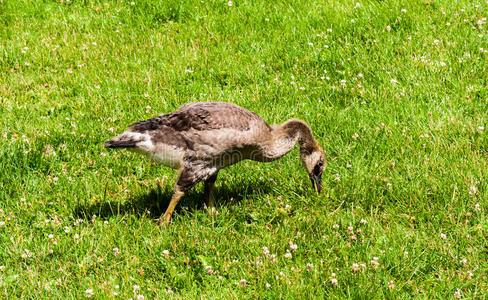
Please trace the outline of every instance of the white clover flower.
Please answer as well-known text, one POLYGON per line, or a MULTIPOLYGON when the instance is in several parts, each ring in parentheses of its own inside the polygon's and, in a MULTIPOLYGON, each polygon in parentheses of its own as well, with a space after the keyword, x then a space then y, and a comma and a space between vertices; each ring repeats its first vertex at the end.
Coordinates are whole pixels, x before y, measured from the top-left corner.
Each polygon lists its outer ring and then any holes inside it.
POLYGON ((477 192, 477 187, 475 185, 471 185, 469 190, 469 194, 472 195, 476 194, 477 192))
POLYGON ((24 248, 24 253, 20 256, 24 259, 26 259, 32 257, 32 252, 29 251, 31 250, 25 249, 24 248))
POLYGON ((377 269, 379 265, 378 258, 379 257, 373 257, 373 261, 372 259, 370 263, 372 264, 372 265, 374 269, 377 269))
POLYGON ((388 288, 391 290, 393 290, 395 287, 395 285, 392 279, 388 284, 388 288))
POLYGON ((330 278, 330 281, 333 286, 337 286, 338 284, 338 282, 336 278, 330 278))
POLYGON ((351 268, 354 272, 358 272, 359 270, 359 265, 357 263, 353 263, 351 267, 351 268))
POLYGON ((313 268, 314 267, 312 263, 308 263, 307 266, 307 271, 311 271, 313 268))
POLYGON ((270 259, 272 263, 276 263, 277 261, 276 255, 275 254, 271 254, 270 257, 270 259))
POLYGON ((94 295, 93 290, 91 289, 86 289, 85 292, 85 297, 90 298, 94 295))

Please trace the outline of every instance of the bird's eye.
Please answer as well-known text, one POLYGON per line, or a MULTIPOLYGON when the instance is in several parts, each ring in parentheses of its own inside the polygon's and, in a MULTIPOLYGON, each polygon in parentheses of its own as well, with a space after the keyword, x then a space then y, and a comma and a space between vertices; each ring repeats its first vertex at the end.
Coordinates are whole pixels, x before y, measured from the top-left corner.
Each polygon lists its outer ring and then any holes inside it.
POLYGON ((314 168, 313 173, 316 175, 320 175, 321 171, 321 164, 317 164, 314 168))
POLYGON ((319 161, 317 165, 317 166, 322 167, 323 163, 322 161, 319 161))

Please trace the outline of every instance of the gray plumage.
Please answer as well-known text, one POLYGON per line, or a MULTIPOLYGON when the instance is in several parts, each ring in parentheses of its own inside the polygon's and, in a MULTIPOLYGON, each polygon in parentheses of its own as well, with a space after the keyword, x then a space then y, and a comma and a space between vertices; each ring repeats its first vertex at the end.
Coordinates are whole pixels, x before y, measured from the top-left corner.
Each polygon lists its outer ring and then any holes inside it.
POLYGON ((247 159, 264 162, 273 161, 290 151, 298 141, 302 161, 316 189, 320 190, 320 178, 325 166, 325 160, 322 148, 313 137, 310 128, 303 121, 292 119, 279 126, 270 127, 258 114, 233 104, 221 102, 196 102, 183 105, 177 111, 132 124, 127 131, 109 141, 105 142, 105 148, 124 148, 147 155, 165 165, 179 170, 180 174, 175 189, 175 193, 166 212, 160 219, 160 223, 169 221, 173 210, 182 195, 200 181, 205 181, 205 197, 210 207, 214 206, 213 186, 219 170, 242 160, 247 159))

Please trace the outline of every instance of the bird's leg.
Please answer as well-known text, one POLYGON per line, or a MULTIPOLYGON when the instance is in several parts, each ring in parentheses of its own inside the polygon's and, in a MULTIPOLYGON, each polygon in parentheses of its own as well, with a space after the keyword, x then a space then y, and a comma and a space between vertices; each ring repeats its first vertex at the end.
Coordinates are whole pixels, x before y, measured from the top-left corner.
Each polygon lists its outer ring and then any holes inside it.
POLYGON ((204 192, 204 196, 207 206, 210 210, 213 213, 215 209, 214 184, 217 178, 217 173, 216 173, 211 176, 205 181, 204 192))
POLYGON ((198 170, 188 168, 180 169, 180 174, 178 180, 176 184, 174 193, 166 211, 163 216, 162 215, 158 221, 160 225, 167 223, 171 220, 171 216, 176 206, 183 195, 187 191, 197 184, 201 179, 198 175, 198 170))
POLYGON ((184 194, 184 192, 180 190, 179 186, 177 184, 175 190, 168 207, 165 212, 163 216, 162 215, 158 221, 159 225, 162 225, 169 222, 171 220, 171 216, 173 212, 175 207, 181 198, 184 194))

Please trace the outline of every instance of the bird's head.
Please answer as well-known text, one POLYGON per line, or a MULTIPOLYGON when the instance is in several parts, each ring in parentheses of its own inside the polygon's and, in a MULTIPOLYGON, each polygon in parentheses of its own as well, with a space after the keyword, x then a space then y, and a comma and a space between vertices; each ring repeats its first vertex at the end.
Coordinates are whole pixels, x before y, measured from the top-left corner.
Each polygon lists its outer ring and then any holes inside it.
POLYGON ((314 143, 316 144, 308 150, 306 149, 301 149, 300 155, 302 162, 308 173, 314 188, 317 193, 320 193, 321 187, 321 180, 322 174, 326 166, 325 156, 323 150, 318 143, 314 143))

